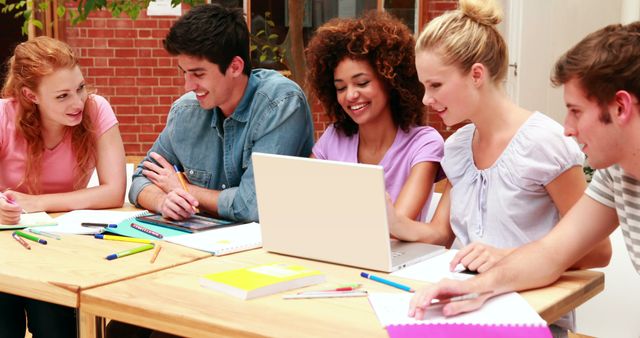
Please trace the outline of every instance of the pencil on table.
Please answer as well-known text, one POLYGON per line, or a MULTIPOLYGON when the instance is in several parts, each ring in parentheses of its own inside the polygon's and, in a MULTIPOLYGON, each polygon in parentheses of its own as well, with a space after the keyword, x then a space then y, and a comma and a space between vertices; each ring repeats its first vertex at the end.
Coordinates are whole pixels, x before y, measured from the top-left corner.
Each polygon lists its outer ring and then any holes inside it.
POLYGON ((156 243, 155 245, 155 249, 150 261, 150 263, 154 263, 155 262, 162 247, 159 243, 156 243))

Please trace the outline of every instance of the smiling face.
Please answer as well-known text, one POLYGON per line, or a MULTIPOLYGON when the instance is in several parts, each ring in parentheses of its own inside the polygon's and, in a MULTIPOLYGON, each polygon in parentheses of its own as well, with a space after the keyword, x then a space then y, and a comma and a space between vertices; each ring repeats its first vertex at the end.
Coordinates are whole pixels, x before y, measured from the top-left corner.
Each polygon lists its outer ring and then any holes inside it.
POLYGON ((598 169, 605 168, 620 162, 622 154, 620 140, 618 136, 620 133, 616 128, 616 124, 611 122, 607 123, 603 122, 601 118, 601 114, 609 114, 612 109, 616 109, 615 105, 610 105, 605 108, 600 107, 596 101, 588 98, 578 79, 570 79, 564 86, 564 98, 568 112, 564 123, 565 131, 565 135, 575 137, 577 141, 581 146, 591 167, 598 169))
POLYGON ((205 109, 212 109, 219 106, 224 113, 233 113, 228 106, 231 97, 232 81, 230 75, 226 74, 230 72, 230 66, 225 74, 221 72, 218 65, 214 64, 203 58, 181 54, 177 56, 179 68, 184 72, 185 85, 184 86, 186 92, 194 91, 201 107, 205 109))
POLYGON ((78 66, 71 68, 65 68, 59 69, 48 75, 43 77, 35 92, 25 88, 23 89, 27 97, 32 101, 37 104, 43 125, 55 127, 64 126, 75 126, 81 123, 86 100, 87 100, 87 93, 83 76, 78 66))
POLYGON ((470 74, 464 74, 454 65, 448 65, 444 63, 442 58, 438 54, 431 51, 426 50, 417 53, 416 58, 416 68, 419 80, 425 86, 425 94, 423 99, 423 103, 438 114, 445 124, 445 125, 450 126, 460 123, 470 118, 470 112, 474 109, 475 103, 476 91, 470 74))
POLYGON ((389 118, 391 114, 389 98, 387 91, 382 81, 378 78, 377 74, 371 66, 368 61, 346 58, 339 62, 334 71, 334 83, 336 90, 337 100, 343 109, 351 118, 356 123, 360 126, 374 122, 383 117, 389 118))

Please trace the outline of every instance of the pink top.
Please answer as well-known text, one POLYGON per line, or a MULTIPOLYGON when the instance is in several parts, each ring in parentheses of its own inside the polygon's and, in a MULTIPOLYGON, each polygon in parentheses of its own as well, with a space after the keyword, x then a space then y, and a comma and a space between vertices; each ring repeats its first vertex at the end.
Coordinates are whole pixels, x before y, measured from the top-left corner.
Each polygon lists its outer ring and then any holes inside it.
MULTIPOLYGON (((442 137, 434 128, 425 126, 416 126, 405 132, 399 129, 392 145, 387 151, 379 164, 384 168, 385 186, 394 203, 410 173, 411 168, 415 165, 422 162, 441 162, 444 152, 444 142, 442 137)), ((338 132, 331 124, 322 135, 313 148, 313 153, 316 158, 330 160, 357 163, 359 137, 357 133, 350 137, 346 137, 343 133, 338 132)), ((421 220, 426 213, 430 202, 430 196, 417 219, 421 220)), ((441 170, 439 170, 436 181, 444 177, 441 170)))
MULTIPOLYGON (((27 193, 26 185, 17 186, 23 179, 28 158, 26 140, 16 132, 17 101, 10 99, 0 99, 0 191, 10 188, 17 191, 27 193)), ((55 148, 45 150, 43 155, 42 172, 40 177, 41 193, 56 193, 73 191, 76 178, 75 169, 76 160, 72 150, 71 135, 68 130, 63 139, 55 148)), ((105 98, 97 95, 92 95, 97 108, 89 113, 98 137, 118 123, 113 110, 105 98)), ((82 183, 82 187, 88 183, 89 177, 82 183)))

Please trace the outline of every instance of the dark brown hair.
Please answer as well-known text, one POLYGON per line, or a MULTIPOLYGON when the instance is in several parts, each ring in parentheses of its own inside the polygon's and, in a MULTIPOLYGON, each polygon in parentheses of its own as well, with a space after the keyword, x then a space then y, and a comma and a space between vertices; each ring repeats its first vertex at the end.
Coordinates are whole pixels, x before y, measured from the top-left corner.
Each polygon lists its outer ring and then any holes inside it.
POLYGON ((600 117, 603 122, 610 122, 610 116, 605 108, 613 99, 617 91, 626 90, 640 100, 640 20, 626 25, 616 24, 607 26, 590 34, 569 50, 556 62, 551 78, 552 83, 556 86, 562 85, 575 78, 586 93, 589 99, 594 99, 603 110, 600 117))

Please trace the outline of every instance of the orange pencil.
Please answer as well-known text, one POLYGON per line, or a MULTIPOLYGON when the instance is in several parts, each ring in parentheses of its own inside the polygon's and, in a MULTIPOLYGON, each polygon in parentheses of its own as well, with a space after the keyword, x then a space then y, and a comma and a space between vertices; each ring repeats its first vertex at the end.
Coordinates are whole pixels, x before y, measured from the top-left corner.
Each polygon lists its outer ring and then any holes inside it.
MULTIPOLYGON (((186 178, 185 178, 183 173, 179 171, 178 167, 175 165, 174 164, 174 168, 180 182, 183 188, 186 192, 189 192, 186 181, 186 178)), ((192 205, 192 207, 195 213, 197 213, 199 212, 198 208, 192 205)))
POLYGON ((155 243, 155 248, 154 252, 150 261, 150 263, 154 263, 155 262, 162 247, 159 243, 155 243))

